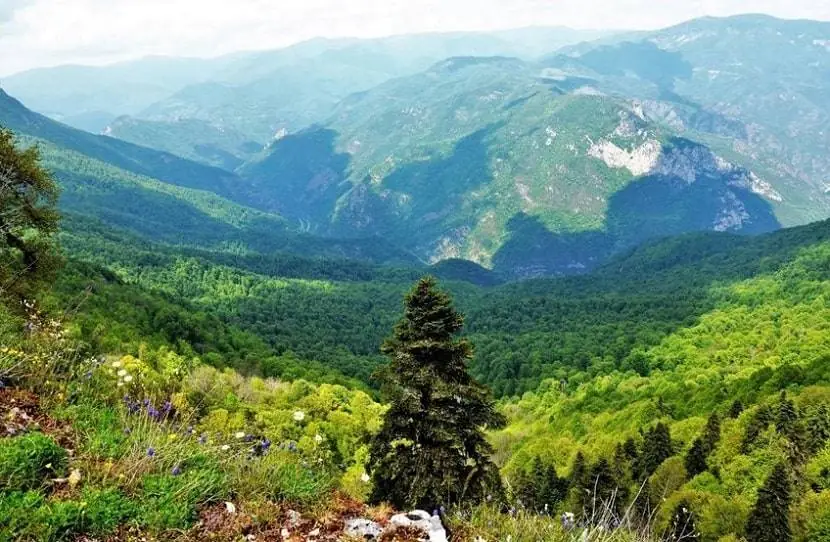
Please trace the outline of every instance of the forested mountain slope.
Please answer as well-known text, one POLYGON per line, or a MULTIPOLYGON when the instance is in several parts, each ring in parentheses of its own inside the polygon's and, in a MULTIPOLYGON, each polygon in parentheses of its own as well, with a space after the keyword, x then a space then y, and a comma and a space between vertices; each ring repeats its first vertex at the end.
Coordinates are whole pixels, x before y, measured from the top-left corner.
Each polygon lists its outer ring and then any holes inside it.
MULTIPOLYGON (((103 224, 126 229, 151 239, 177 244, 218 248, 247 247, 263 251, 300 252, 304 254, 382 261, 417 263, 417 259, 379 239, 320 239, 300 232, 277 214, 258 211, 233 202, 223 196, 235 191, 239 178, 224 170, 213 168, 166 153, 130 144, 110 137, 93 135, 61 124, 29 110, 15 99, 0 91, 0 124, 19 133, 22 146, 36 144, 41 147, 44 163, 57 177, 62 187, 61 208, 76 215, 83 215, 103 224)), ((87 223, 69 220, 69 227, 87 228, 87 223)))

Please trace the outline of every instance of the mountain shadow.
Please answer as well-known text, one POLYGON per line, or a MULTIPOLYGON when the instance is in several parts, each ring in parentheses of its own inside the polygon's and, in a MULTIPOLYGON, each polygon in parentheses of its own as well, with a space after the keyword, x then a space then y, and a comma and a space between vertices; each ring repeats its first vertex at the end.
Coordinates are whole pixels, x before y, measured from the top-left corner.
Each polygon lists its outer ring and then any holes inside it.
POLYGON ((431 242, 456 228, 466 226, 465 211, 466 195, 492 181, 487 139, 493 132, 501 127, 501 123, 495 123, 468 135, 457 142, 449 155, 433 157, 405 164, 396 169, 383 180, 383 188, 393 192, 397 197, 379 194, 368 187, 369 179, 354 188, 339 211, 336 220, 338 232, 369 233, 386 236, 406 244, 431 242))
POLYGON ((654 43, 647 41, 639 42, 624 42, 616 45, 599 47, 590 51, 579 57, 580 62, 594 71, 603 75, 622 76, 631 73, 644 80, 649 81, 662 90, 669 91, 673 90, 675 79, 690 79, 693 74, 693 66, 683 58, 682 54, 661 49, 654 43))
POLYGON ((338 134, 329 128, 313 127, 285 137, 271 144, 266 157, 261 161, 243 170, 242 174, 246 182, 238 187, 236 198, 255 208, 278 213, 285 217, 317 224, 328 222, 329 215, 338 199, 349 191, 350 185, 347 180, 347 171, 351 160, 349 154, 337 152, 335 146, 338 134))
POLYGON ((758 234, 778 230, 781 226, 769 201, 751 190, 752 176, 747 170, 737 167, 719 167, 714 155, 706 147, 684 139, 676 138, 664 145, 662 163, 658 165, 655 172, 636 179, 610 198, 604 230, 598 231, 555 233, 548 230, 539 218, 520 213, 512 217, 508 224, 509 239, 493 257, 494 271, 516 278, 525 278, 548 275, 571 275, 587 272, 602 264, 615 254, 650 240, 697 231, 718 231, 745 234, 758 234))

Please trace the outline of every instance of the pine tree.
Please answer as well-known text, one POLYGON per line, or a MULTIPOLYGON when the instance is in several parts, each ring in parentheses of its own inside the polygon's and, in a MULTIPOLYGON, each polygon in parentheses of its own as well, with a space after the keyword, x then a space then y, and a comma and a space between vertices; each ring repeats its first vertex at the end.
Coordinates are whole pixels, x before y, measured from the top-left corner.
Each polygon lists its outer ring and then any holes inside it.
POLYGON ((589 475, 587 463, 583 453, 579 450, 575 457, 571 470, 571 474, 569 478, 569 488, 574 498, 576 509, 580 511, 585 509, 590 501, 589 475))
POLYGON ((591 468, 588 479, 588 487, 591 497, 587 512, 596 517, 602 515, 605 510, 611 511, 615 517, 619 517, 619 511, 626 497, 623 495, 619 494, 619 486, 613 472, 611 465, 607 459, 602 458, 591 468))
POLYGON ((631 461, 635 461, 639 454, 638 446, 633 438, 629 437, 623 444, 623 449, 625 453, 627 458, 631 461))
POLYGON ((704 472, 708 469, 707 461, 706 444, 702 438, 697 438, 695 440, 685 456, 684 461, 685 468, 689 479, 691 479, 704 472))
POLYGON ((794 403, 786 397, 786 392, 782 391, 780 395, 777 415, 775 423, 777 432, 785 436, 788 436, 792 434, 794 427, 798 420, 798 415, 794 403))
POLYGON ((672 522, 670 530, 666 540, 671 542, 680 541, 690 541, 701 540, 696 527, 694 515, 687 501, 681 501, 677 506, 672 517, 672 522))
POLYGON ((791 499, 791 488, 788 471, 784 465, 780 464, 773 471, 759 490, 757 500, 749 516, 746 528, 747 539, 756 542, 789 542, 792 538, 789 520, 789 510, 791 499))
POLYGON ((741 453, 746 454, 750 452, 755 442, 760 434, 765 431, 773 420, 773 413, 768 405, 761 405, 749 421, 744 437, 741 448, 741 453))
POLYGON ((737 419, 744 410, 744 406, 740 400, 735 400, 730 407, 729 416, 732 419, 737 419))
POLYGON ((462 330, 463 318, 452 306, 449 296, 438 289, 434 278, 421 279, 406 297, 404 316, 396 326, 392 337, 385 342, 382 350, 390 359, 390 363, 380 375, 390 406, 384 416, 382 428, 371 444, 369 465, 373 482, 372 502, 386 501, 401 509, 414 506, 430 509, 439 505, 480 502, 488 495, 500 496, 501 486, 498 471, 490 459, 492 449, 485 437, 484 429, 504 426, 504 419, 496 411, 488 390, 473 379, 466 368, 473 351, 468 341, 454 337, 462 330))
POLYGON ((638 479, 643 480, 653 474, 660 465, 667 459, 673 455, 673 447, 668 426, 661 422, 646 433, 644 439, 642 451, 636 463, 635 469, 638 479))
POLYGON ((812 411, 808 419, 807 425, 810 431, 808 444, 811 454, 819 453, 830 440, 830 416, 826 405, 822 404, 812 411))
POLYGON ((710 416, 704 429, 703 440, 705 452, 707 456, 715 449, 720 439, 721 433, 721 429, 720 418, 717 413, 712 413, 710 416))
POLYGON ((34 294, 39 286, 51 278, 60 260, 57 254, 56 244, 59 216, 56 209, 58 194, 57 185, 47 170, 40 166, 38 149, 34 147, 21 151, 17 149, 12 132, 0 127, 0 294, 20 299, 34 294))

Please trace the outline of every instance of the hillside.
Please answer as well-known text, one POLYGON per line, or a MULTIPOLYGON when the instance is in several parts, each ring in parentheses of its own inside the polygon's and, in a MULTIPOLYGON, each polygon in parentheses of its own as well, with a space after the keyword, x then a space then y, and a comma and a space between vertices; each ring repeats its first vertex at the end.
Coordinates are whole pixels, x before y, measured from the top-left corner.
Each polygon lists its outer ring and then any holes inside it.
POLYGON ((780 218, 793 215, 792 203, 777 191, 783 180, 761 177, 740 163, 732 163, 704 144, 663 124, 646 119, 635 101, 588 92, 585 83, 540 78, 536 67, 511 58, 472 59, 451 59, 420 75, 393 81, 344 101, 327 125, 290 135, 270 145, 266 157, 239 170, 250 190, 250 203, 317 226, 321 231, 343 235, 377 234, 389 238, 432 261, 457 257, 468 258, 516 277, 579 272, 595 267, 610 255, 654 236, 702 230, 756 233, 779 228, 780 218))
MULTIPOLYGON (((126 229, 150 239, 175 244, 228 249, 235 246, 264 251, 300 252, 308 256, 323 256, 416 264, 417 260, 409 254, 379 239, 322 239, 300 232, 277 214, 258 211, 235 203, 221 196, 235 190, 240 179, 229 172, 186 160, 170 154, 131 144, 110 137, 93 135, 53 121, 24 107, 21 103, 0 91, 0 125, 12 129, 21 136, 21 145, 38 144, 41 148, 45 165, 55 174, 62 187, 61 209, 119 229, 126 229)), ((85 222, 70 221, 70 225, 86 228, 85 222)))

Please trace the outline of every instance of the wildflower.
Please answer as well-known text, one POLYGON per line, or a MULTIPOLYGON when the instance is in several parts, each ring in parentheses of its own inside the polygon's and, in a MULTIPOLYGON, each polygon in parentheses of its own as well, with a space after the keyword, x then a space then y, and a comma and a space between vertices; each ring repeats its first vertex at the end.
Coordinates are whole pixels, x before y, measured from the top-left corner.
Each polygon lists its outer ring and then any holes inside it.
POLYGON ((117 376, 122 377, 126 376, 128 374, 126 370, 125 369, 121 369, 117 372, 117 376))
POLYGON ((171 440, 171 441, 176 439, 177 437, 178 436, 174 433, 170 433, 168 436, 168 439, 171 440))
POLYGON ((131 434, 131 429, 129 428, 125 428, 124 431, 125 434, 127 435, 131 434))
POLYGON ((154 448, 153 447, 149 447, 147 450, 147 456, 150 457, 154 457, 156 453, 154 448))
POLYGON ((200 444, 205 444, 207 440, 207 437, 203 434, 199 437, 198 442, 200 444))
POLYGON ((113 368, 120 368, 122 364, 121 363, 120 361, 115 361, 111 364, 113 368))
POLYGON ((169 400, 164 402, 162 409, 165 413, 169 413, 172 409, 172 404, 169 400))
POLYGON ((128 383, 132 381, 133 380, 133 376, 128 374, 124 378, 124 382, 128 383))
POLYGON ((302 411, 295 411, 293 415, 293 419, 298 422, 304 421, 305 417, 305 413, 302 411))
POLYGON ((85 378, 88 380, 92 378, 92 371, 87 371, 85 374, 85 378))
POLYGON ((244 439, 246 434, 243 432, 239 432, 235 433, 235 439, 244 439))
POLYGON ((323 441, 323 437, 319 434, 316 434, 314 438, 315 440, 315 442, 320 443, 323 441))
POLYGON ((172 468, 171 473, 174 476, 179 476, 181 473, 182 472, 180 467, 179 464, 177 464, 172 468))
POLYGON ((370 476, 366 473, 364 472, 361 477, 361 481, 364 483, 368 483, 370 480, 370 476))
POLYGON ((226 444, 221 447, 222 452, 223 451, 228 451, 230 448, 230 446, 226 444))
POLYGON ((189 425, 186 431, 188 435, 192 435, 194 431, 194 429, 192 425, 189 425))
POLYGON ((263 450, 266 451, 270 448, 271 444, 271 441, 266 438, 261 441, 260 445, 263 450))

